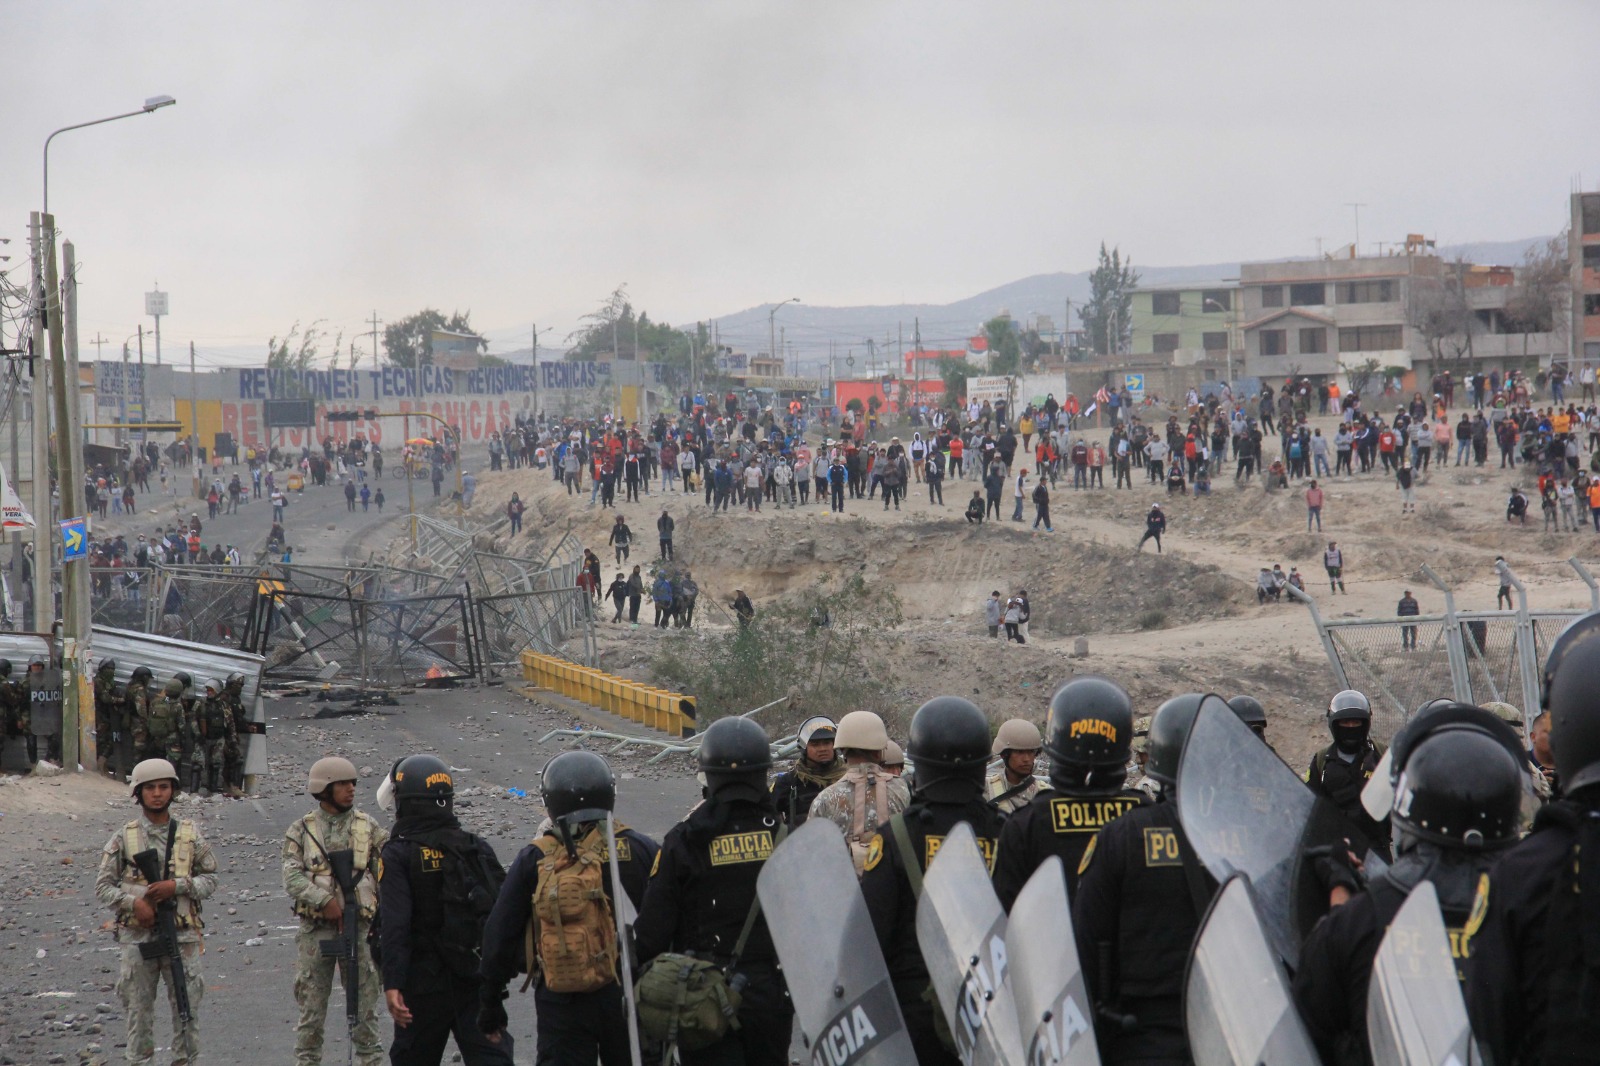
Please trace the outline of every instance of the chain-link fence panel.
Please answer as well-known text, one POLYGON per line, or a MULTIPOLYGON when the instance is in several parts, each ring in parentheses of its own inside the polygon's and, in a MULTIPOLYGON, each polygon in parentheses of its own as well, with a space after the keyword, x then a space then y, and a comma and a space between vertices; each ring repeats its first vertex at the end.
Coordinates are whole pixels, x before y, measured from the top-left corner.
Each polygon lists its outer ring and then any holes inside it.
POLYGON ((1498 701, 1519 705, 1523 702, 1522 673, 1518 651, 1518 628, 1516 614, 1509 612, 1464 613, 1458 615, 1465 652, 1468 681, 1473 701, 1479 704, 1498 701))
POLYGON ((1327 630, 1350 685, 1367 694, 1373 705, 1373 735, 1386 740, 1402 726, 1416 706, 1430 699, 1453 694, 1446 626, 1442 618, 1418 618, 1414 621, 1367 620, 1327 623, 1327 630))
POLYGON ((593 601, 585 590, 572 587, 474 598, 473 605, 477 614, 480 660, 487 671, 520 673, 519 653, 525 649, 593 665, 593 645, 588 636, 593 630, 593 601), (565 646, 573 637, 582 637, 576 653, 565 646))

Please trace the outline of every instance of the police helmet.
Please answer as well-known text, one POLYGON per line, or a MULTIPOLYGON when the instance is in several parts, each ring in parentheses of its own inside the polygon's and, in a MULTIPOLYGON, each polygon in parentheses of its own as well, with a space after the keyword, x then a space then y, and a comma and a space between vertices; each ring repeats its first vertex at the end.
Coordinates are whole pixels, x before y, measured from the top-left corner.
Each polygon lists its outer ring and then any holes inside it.
POLYGON ((334 783, 346 781, 355 782, 359 777, 359 773, 353 763, 344 758, 329 756, 321 759, 314 763, 309 772, 308 793, 314 797, 320 797, 324 791, 334 783))
POLYGON ((215 693, 220 694, 222 686, 216 679, 207 677, 202 679, 200 684, 200 688, 207 693, 215 693))
MULTIPOLYGON (((1508 749, 1505 737, 1498 737, 1481 726, 1454 722, 1442 715, 1428 723, 1430 728, 1413 742, 1398 773, 1392 819, 1400 832, 1447 847, 1472 850, 1491 849, 1512 844, 1519 838, 1526 775, 1518 756, 1508 749)), ((1510 729, 1496 721, 1501 730, 1509 736, 1510 729)))
POLYGON ((131 791, 134 798, 139 798, 141 786, 160 780, 171 780, 174 794, 180 789, 181 782, 176 770, 168 760, 159 758, 142 760, 134 767, 130 776, 131 791))
POLYGON ((0 679, 8 678, 12 671, 12 665, 9 659, 0 658, 0 679))
POLYGON ((914 791, 940 802, 960 802, 977 798, 981 792, 990 750, 989 720, 977 706, 962 697, 942 696, 927 701, 913 714, 908 741, 908 753, 916 764, 914 791))
POLYGON ((30 673, 36 667, 43 669, 47 664, 45 657, 41 655, 33 655, 29 661, 29 669, 30 673))
POLYGON ((807 746, 814 741, 835 740, 837 731, 835 723, 829 718, 825 716, 814 716, 803 722, 798 731, 798 738, 802 747, 807 746))
POLYGON ((1553 645, 1545 666, 1543 705, 1550 713, 1551 744, 1557 771, 1564 791, 1569 795, 1600 782, 1600 693, 1593 680, 1600 675, 1600 612, 1580 619, 1567 628, 1553 645))
POLYGON ((116 662, 112 657, 98 661, 96 673, 106 673, 115 674, 116 662))
POLYGON ((394 792, 397 802, 418 799, 449 802, 454 797, 453 778, 449 766, 443 761, 432 755, 420 754, 410 756, 402 760, 392 771, 395 782, 394 792))
POLYGON ((747 798, 757 799, 767 794, 766 776, 773 762, 766 731, 750 718, 726 717, 712 723, 705 731, 698 752, 698 764, 711 794, 727 787, 742 786, 747 798))
POLYGON ((1228 700, 1228 705, 1242 722, 1259 734, 1264 733, 1267 723, 1266 710, 1258 699, 1250 695, 1243 694, 1235 696, 1228 700))
POLYGON ((1050 758, 1051 784, 1057 788, 1087 787, 1091 782, 1097 787, 1117 787, 1122 782, 1112 779, 1119 773, 1124 776, 1134 740, 1135 726, 1131 696, 1119 685, 1105 677, 1083 676, 1072 679, 1060 687, 1051 700, 1046 751, 1050 758))
POLYGON ((241 689, 245 681, 245 674, 236 671, 230 674, 226 680, 225 686, 230 689, 237 688, 241 689))
POLYGON ((871 711, 859 710, 850 712, 842 717, 837 727, 836 744, 839 748, 869 752, 882 751, 889 743, 886 726, 880 716, 871 711))
POLYGON ((541 799, 549 817, 554 820, 575 823, 601 820, 614 809, 616 794, 615 779, 607 762, 596 753, 585 750, 570 750, 556 755, 547 762, 541 774, 541 799))
POLYGON ((175 676, 166 682, 163 690, 166 696, 175 698, 181 696, 184 690, 184 682, 175 676))
POLYGON ((1031 722, 1025 719, 1015 718, 1002 723, 991 746, 991 755, 1004 757, 1010 751, 1031 751, 1036 752, 1042 749, 1043 741, 1039 729, 1031 722))
POLYGON ((130 683, 144 682, 148 683, 153 677, 153 673, 150 667, 146 666, 140 666, 133 670, 130 677, 130 683))
POLYGON ((1200 693, 1187 693, 1173 697, 1161 704, 1152 718, 1147 741, 1148 755, 1145 771, 1147 776, 1165 786, 1175 786, 1178 768, 1189 731, 1206 696, 1200 693))
POLYGON ((1331 723, 1340 721, 1359 720, 1370 722, 1372 715, 1369 699, 1362 693, 1353 689, 1346 689, 1335 694, 1330 701, 1327 713, 1327 720, 1331 723))
POLYGON ((191 688, 193 684, 193 680, 192 675, 184 671, 178 671, 172 676, 182 684, 183 689, 187 690, 191 688))

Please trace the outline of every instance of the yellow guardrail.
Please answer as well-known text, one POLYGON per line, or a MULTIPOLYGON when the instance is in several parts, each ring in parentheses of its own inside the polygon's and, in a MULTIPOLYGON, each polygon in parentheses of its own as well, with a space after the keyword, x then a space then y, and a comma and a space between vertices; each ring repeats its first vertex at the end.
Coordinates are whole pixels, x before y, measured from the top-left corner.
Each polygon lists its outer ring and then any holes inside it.
POLYGON ((560 658, 524 650, 521 655, 524 679, 529 683, 676 737, 689 736, 695 731, 696 697, 667 691, 591 668, 581 666, 560 658))

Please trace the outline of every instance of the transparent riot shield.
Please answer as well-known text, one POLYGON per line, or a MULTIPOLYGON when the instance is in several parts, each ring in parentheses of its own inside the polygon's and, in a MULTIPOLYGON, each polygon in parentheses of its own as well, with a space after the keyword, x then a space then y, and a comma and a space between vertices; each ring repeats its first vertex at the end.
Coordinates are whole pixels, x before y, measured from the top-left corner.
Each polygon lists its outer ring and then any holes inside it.
POLYGON ((1375 1066, 1472 1066, 1483 1061, 1473 1040, 1446 929, 1433 885, 1425 880, 1414 889, 1390 925, 1374 959, 1367 1005, 1369 1045, 1375 1066))
POLYGON ((1077 953, 1063 868, 1060 858, 1052 855, 1034 872, 1013 903, 1005 935, 1009 974, 1026 1061, 1030 1066, 1099 1066, 1100 1060, 1093 1030, 1093 1011, 1077 953))
POLYGON ((837 826, 824 819, 813 819, 788 836, 763 865, 757 886, 762 911, 780 958, 804 1042, 815 1066, 910 1066, 916 1059, 857 879, 848 848, 837 826))
POLYGON ((1367 814, 1377 822, 1389 817, 1393 807, 1394 794, 1391 776, 1393 749, 1386 749, 1360 794, 1360 801, 1367 814))
POLYGON ((1318 799, 1299 777, 1240 720, 1219 696, 1205 697, 1184 746, 1177 777, 1178 815, 1191 845, 1210 873, 1221 883, 1237 872, 1248 875, 1261 923, 1274 950, 1291 969, 1296 965, 1302 936, 1326 908, 1326 894, 1317 883, 1305 852, 1315 846, 1343 845, 1346 838, 1357 855, 1363 854, 1367 844, 1332 805, 1318 799))
POLYGON ((621 879, 616 842, 616 827, 613 814, 606 812, 606 830, 608 873, 611 889, 619 955, 618 968, 624 993, 625 1020, 628 1030, 632 1066, 642 1066, 642 1051, 636 1022, 638 1016, 633 976, 637 962, 633 948, 632 930, 637 916, 621 879))
POLYGON ((971 826, 961 823, 947 835, 926 872, 916 923, 919 946, 962 1062, 974 1066, 1021 1066, 1022 1046, 1009 980, 1006 941, 1007 918, 992 888, 989 870, 979 851, 971 826))
POLYGON ((1293 1003, 1287 977, 1268 939, 1254 905, 1247 877, 1236 874, 1217 892, 1202 923, 1188 967, 1185 985, 1185 1025, 1196 1066, 1296 1066, 1318 1062, 1315 1050, 1293 1003))

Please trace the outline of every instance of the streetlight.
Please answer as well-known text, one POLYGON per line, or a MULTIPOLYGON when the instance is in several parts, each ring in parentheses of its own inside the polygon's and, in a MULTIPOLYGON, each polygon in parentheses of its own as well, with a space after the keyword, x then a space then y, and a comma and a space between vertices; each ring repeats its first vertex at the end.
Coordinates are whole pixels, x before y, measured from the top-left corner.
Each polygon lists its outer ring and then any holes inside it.
POLYGON ((774 305, 769 312, 769 354, 776 358, 777 352, 775 341, 775 315, 779 309, 789 303, 799 303, 801 298, 795 297, 774 305))
POLYGON ((51 133, 45 142, 43 156, 43 212, 48 215, 48 153, 51 140, 61 133, 153 112, 161 108, 175 105, 177 101, 170 95, 162 94, 147 99, 141 109, 100 119, 61 128, 51 133))

